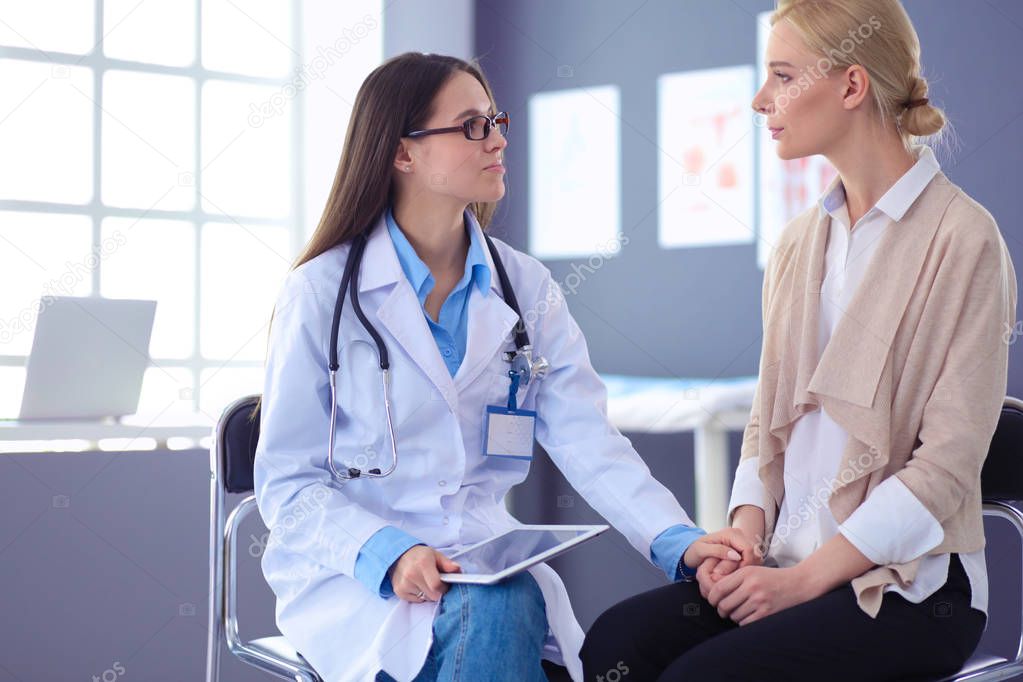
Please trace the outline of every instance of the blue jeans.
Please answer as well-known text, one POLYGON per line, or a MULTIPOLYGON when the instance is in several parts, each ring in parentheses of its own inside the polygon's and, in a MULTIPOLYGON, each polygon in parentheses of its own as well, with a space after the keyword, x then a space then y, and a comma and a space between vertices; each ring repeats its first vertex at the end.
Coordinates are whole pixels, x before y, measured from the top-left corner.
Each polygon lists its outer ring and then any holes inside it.
MULTIPOLYGON (((535 580, 527 570, 494 585, 451 584, 442 598, 433 625, 434 640, 423 667, 413 682, 500 680, 514 680, 518 682, 547 682, 541 664, 541 654, 548 627, 543 596, 535 580)), ((380 670, 376 682, 395 682, 392 677, 380 670)))

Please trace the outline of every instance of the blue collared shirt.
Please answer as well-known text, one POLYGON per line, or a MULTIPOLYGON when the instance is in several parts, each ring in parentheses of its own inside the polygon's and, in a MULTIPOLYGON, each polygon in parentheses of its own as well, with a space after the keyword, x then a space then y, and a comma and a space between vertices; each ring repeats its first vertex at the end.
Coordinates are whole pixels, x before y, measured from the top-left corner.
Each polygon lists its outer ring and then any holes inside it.
POLYGON ((425 301, 436 283, 426 264, 421 260, 395 220, 392 211, 389 207, 386 213, 387 227, 403 271, 417 295, 432 334, 450 375, 455 375, 464 358, 466 347, 468 308, 471 286, 474 282, 482 295, 487 295, 490 289, 491 273, 484 251, 484 247, 475 228, 475 217, 467 209, 465 216, 470 242, 462 277, 443 303, 435 323, 425 311, 425 301))

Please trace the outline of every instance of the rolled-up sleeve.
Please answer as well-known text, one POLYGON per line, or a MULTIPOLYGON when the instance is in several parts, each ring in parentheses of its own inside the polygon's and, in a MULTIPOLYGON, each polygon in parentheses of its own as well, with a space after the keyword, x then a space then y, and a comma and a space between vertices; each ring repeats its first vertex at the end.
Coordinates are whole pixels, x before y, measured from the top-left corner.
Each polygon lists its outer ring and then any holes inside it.
POLYGON ((684 565, 681 561, 682 556, 691 544, 707 532, 701 528, 679 524, 664 531, 654 539, 651 545, 651 559, 665 574, 669 580, 674 581, 695 576, 695 570, 684 565))
POLYGON ((877 565, 908 562, 924 554, 940 544, 944 538, 944 532, 940 523, 913 494, 898 477, 891 476, 878 485, 864 502, 837 529, 865 556, 877 565))
POLYGON ((416 545, 425 543, 394 526, 386 526, 376 532, 363 546, 358 555, 354 571, 355 577, 371 591, 383 598, 388 598, 395 595, 388 570, 407 550, 416 545))

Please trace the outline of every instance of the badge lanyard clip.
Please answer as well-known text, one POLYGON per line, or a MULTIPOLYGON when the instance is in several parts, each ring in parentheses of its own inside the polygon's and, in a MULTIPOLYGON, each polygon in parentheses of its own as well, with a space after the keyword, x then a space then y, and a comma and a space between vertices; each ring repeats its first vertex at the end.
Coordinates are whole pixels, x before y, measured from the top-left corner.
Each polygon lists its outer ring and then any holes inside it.
POLYGON ((508 410, 513 411, 517 410, 517 393, 520 383, 520 373, 514 370, 509 370, 510 384, 508 402, 508 410))

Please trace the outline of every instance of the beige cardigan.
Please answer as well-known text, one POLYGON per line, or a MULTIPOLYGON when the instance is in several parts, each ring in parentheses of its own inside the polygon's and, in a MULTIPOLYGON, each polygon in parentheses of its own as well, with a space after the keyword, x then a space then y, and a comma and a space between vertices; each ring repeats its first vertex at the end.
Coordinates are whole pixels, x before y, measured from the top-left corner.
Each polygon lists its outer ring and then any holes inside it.
MULTIPOLYGON (((1015 272, 1004 241, 992 216, 939 171, 900 221, 886 230, 858 290, 815 367, 820 293, 829 220, 814 206, 786 225, 765 272, 763 291, 763 341, 758 384, 749 422, 744 433, 741 458, 759 457, 758 471, 767 491, 764 503, 767 539, 771 537, 784 494, 783 458, 794 421, 821 405, 850 435, 828 504, 836 521, 841 524, 883 479, 896 474, 943 526, 944 540, 928 554, 975 551, 985 547, 981 500, 980 474, 1006 392, 1008 351, 1017 300, 1015 272)), ((875 618, 887 583, 909 584, 915 578, 920 557, 906 563, 877 566, 851 581, 860 607, 875 618)))

